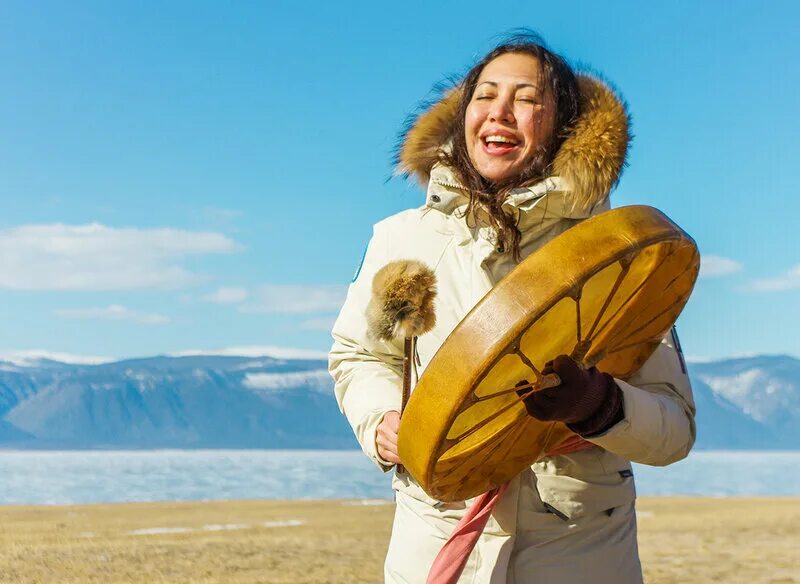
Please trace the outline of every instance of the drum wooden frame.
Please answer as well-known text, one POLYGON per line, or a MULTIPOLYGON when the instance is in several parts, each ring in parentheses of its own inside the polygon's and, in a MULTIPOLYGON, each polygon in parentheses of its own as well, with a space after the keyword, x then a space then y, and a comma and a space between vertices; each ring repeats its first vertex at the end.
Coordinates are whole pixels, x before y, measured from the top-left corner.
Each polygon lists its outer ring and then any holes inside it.
POLYGON ((563 423, 539 421, 527 415, 519 393, 541 389, 544 364, 560 354, 568 354, 587 367, 594 365, 617 378, 627 379, 642 366, 674 323, 691 293, 699 268, 699 255, 694 241, 657 209, 644 206, 628 206, 608 211, 576 225, 532 253, 486 295, 451 333, 428 365, 403 413, 397 448, 406 468, 430 496, 443 501, 465 500, 503 484, 572 435, 563 423))

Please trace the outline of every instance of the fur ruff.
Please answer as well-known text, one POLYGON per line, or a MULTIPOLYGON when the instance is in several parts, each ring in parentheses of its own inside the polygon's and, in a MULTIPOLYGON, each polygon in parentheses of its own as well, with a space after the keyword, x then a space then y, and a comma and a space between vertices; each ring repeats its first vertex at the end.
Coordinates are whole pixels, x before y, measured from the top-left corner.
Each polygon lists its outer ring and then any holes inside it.
MULTIPOLYGON (((585 74, 578 74, 578 81, 580 92, 580 114, 569 135, 562 144, 553 161, 552 174, 566 179, 572 187, 575 206, 589 208, 604 200, 616 185, 626 164, 625 160, 630 140, 630 119, 625 102, 608 84, 598 78, 585 74)), ((438 160, 440 147, 449 142, 462 88, 457 87, 445 93, 442 98, 407 123, 407 128, 400 139, 396 157, 396 173, 404 175, 414 175, 424 186, 429 181, 431 169, 438 160)))
POLYGON ((383 340, 391 340, 399 337, 408 338, 419 336, 431 330, 435 325, 436 320, 434 306, 434 301, 436 294, 436 279, 432 270, 417 260, 400 260, 389 263, 376 273, 372 283, 373 294, 366 311, 369 332, 373 337, 383 340))

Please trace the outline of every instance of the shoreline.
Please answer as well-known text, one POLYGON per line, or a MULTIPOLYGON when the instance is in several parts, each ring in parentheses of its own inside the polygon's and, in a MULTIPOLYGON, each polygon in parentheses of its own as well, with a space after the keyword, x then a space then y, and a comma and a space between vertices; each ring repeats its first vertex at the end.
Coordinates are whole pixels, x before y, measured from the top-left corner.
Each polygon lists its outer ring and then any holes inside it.
MULTIPOLYGON (((60 502, 50 503, 8 503, 0 502, 0 517, 3 510, 26 508, 56 509, 62 507, 89 507, 155 505, 194 505, 217 504, 247 504, 276 503, 290 505, 294 503, 309 503, 322 505, 339 503, 371 505, 394 505, 393 494, 391 498, 371 497, 360 497, 344 498, 340 497, 322 498, 317 497, 301 498, 235 498, 191 499, 162 499, 131 501, 60 502)), ((643 501, 674 500, 696 500, 763 501, 775 500, 782 501, 794 501, 800 507, 800 494, 790 495, 723 495, 668 494, 670 495, 647 495, 637 496, 637 509, 639 503, 643 501)))
MULTIPOLYGON (((180 446, 174 446, 152 447, 148 446, 134 447, 128 447, 116 445, 107 447, 93 446, 51 447, 46 445, 13 447, 6 445, 0 445, 0 453, 25 453, 34 452, 67 453, 71 452, 80 453, 92 452, 105 453, 119 452, 123 453, 136 452, 235 452, 248 451, 283 452, 325 452, 362 453, 360 447, 346 448, 332 448, 284 447, 280 448, 239 446, 233 447, 222 447, 204 446, 200 447, 180 446)), ((794 447, 780 447, 776 448, 693 448, 689 454, 714 453, 730 454, 753 453, 759 454, 770 453, 793 453, 800 452, 800 448, 794 447)))
MULTIPOLYGON (((129 583, 163 582, 178 583, 201 582, 210 584, 266 582, 279 584, 372 583, 382 582, 382 565, 390 534, 394 504, 392 500, 356 498, 352 499, 192 501, 137 502, 64 505, 0 505, 0 582, 129 583)), ((750 497, 699 497, 647 496, 637 499, 640 551, 646 582, 660 584, 728 582, 800 584, 800 560, 795 549, 800 537, 800 496, 750 497)))

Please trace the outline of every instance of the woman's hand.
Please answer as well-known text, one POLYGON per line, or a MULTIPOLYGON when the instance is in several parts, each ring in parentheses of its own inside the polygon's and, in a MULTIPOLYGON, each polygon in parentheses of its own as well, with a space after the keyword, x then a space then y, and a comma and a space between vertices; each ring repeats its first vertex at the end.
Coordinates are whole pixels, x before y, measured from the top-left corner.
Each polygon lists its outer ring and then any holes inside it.
POLYGON ((392 410, 385 414, 377 428, 376 435, 377 454, 384 460, 396 464, 401 464, 397 449, 398 436, 400 421, 400 412, 392 410))
MULTIPOLYGON (((573 431, 582 435, 600 434, 624 418, 622 394, 613 377, 594 368, 584 369, 567 355, 561 355, 545 366, 543 373, 556 372, 561 379, 561 385, 534 392, 523 400, 529 415, 543 421, 563 421, 573 431)), ((517 392, 524 395, 524 389, 517 392)))

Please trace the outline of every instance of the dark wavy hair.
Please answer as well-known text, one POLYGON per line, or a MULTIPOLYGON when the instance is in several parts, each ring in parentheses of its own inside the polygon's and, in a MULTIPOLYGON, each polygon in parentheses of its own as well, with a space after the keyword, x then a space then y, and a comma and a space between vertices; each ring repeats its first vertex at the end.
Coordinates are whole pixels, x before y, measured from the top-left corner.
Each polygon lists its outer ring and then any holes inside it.
POLYGON ((520 259, 519 243, 521 235, 517 226, 517 220, 512 213, 503 210, 502 205, 512 188, 532 185, 546 177, 554 157, 579 114, 579 89, 575 74, 564 58, 548 49, 541 36, 529 31, 517 31, 508 36, 468 71, 460 84, 462 91, 458 109, 458 115, 452 129, 452 147, 450 151, 442 150, 439 156, 441 162, 450 167, 468 192, 470 199, 466 213, 467 222, 474 226, 484 217, 496 232, 498 252, 505 253, 511 252, 516 260, 520 259), (517 53, 529 55, 537 59, 541 65, 539 84, 540 97, 545 98, 549 94, 555 107, 555 123, 553 133, 538 148, 531 161, 521 173, 501 182, 492 182, 480 175, 470 160, 465 137, 465 121, 466 111, 475 91, 478 79, 485 66, 498 57, 509 53, 517 53))

